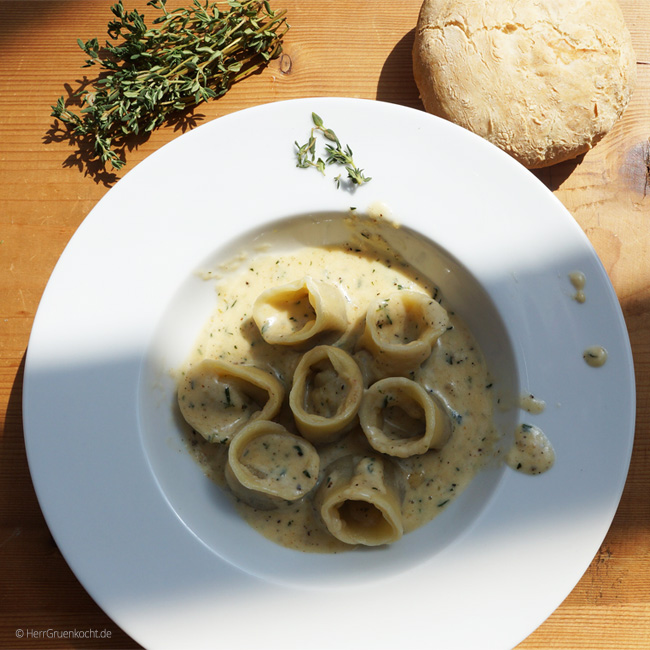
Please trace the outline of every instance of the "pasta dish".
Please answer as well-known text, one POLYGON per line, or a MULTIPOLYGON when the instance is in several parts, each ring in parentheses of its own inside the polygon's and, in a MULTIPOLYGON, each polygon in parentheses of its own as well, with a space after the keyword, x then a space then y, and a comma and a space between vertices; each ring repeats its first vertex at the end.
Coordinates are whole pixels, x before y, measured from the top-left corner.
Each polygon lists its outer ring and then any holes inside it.
POLYGON ((278 544, 308 552, 338 552, 362 546, 388 545, 434 518, 454 501, 485 463, 499 453, 499 436, 493 422, 492 382, 479 346, 460 318, 447 305, 436 286, 387 246, 373 230, 361 228, 348 245, 306 246, 282 255, 260 252, 246 259, 217 283, 216 308, 178 377, 178 404, 187 428, 188 447, 205 472, 232 496, 238 510, 250 525, 278 544))

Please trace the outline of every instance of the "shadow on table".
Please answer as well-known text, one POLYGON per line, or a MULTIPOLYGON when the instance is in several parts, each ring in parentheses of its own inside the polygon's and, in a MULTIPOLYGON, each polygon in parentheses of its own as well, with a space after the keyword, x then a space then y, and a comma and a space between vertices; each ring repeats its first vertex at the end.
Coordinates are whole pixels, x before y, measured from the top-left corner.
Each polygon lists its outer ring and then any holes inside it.
POLYGON ((402 37, 387 57, 381 71, 377 86, 376 100, 399 104, 423 110, 423 106, 419 96, 419 92, 412 73, 412 51, 416 29, 412 29, 402 37))
MULTIPOLYGON (((67 143, 76 149, 62 163, 64 168, 75 168, 93 179, 96 183, 109 187, 115 184, 119 179, 119 170, 109 162, 103 162, 97 148, 94 133, 77 132, 75 125, 55 117, 53 112, 54 119, 42 140, 44 144, 67 143)), ((110 143, 117 157, 117 166, 125 165, 127 154, 135 150, 149 139, 151 132, 112 137, 110 143)), ((84 77, 76 82, 78 87, 74 88, 69 84, 64 85, 66 95, 63 99, 65 108, 79 115, 82 107, 80 94, 91 91, 95 80, 84 77)), ((206 116, 191 109, 172 114, 164 122, 176 131, 183 133, 197 126, 206 116)))
POLYGON ((576 168, 583 161, 584 153, 577 158, 539 169, 530 170, 549 190, 553 192, 559 189, 564 182, 569 178, 576 168))

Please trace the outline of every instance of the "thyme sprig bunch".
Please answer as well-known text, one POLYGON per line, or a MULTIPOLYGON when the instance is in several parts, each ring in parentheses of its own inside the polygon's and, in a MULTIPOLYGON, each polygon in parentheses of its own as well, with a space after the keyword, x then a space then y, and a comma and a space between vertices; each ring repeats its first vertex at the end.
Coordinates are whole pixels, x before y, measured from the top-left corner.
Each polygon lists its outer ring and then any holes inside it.
MULTIPOLYGON (((371 180, 371 177, 366 177, 363 173, 363 169, 359 169, 354 163, 352 150, 347 144, 344 149, 339 139, 333 130, 324 126, 324 122, 320 116, 312 111, 312 119, 314 126, 311 130, 309 140, 302 145, 295 141, 298 168, 308 168, 313 167, 325 175, 326 165, 337 164, 344 166, 349 179, 353 185, 361 185, 371 180), (326 155, 325 159, 316 156, 317 133, 321 133, 324 138, 334 144, 325 144, 326 155)), ((336 186, 340 188, 341 174, 335 177, 336 186)))
POLYGON ((228 9, 219 9, 216 2, 202 4, 195 0, 190 7, 167 11, 166 0, 151 0, 146 4, 163 12, 153 22, 151 28, 146 25, 144 15, 135 10, 127 11, 121 0, 110 8, 115 18, 108 23, 109 40, 101 48, 97 38, 77 42, 88 58, 84 67, 99 66, 101 72, 94 81, 83 84, 67 103, 62 96, 52 108, 52 115, 63 122, 73 138, 91 141, 92 156, 117 170, 125 164, 119 153, 126 136, 149 133, 166 121, 171 115, 225 94, 233 84, 261 68, 282 52, 282 39, 288 28, 285 16, 287 10, 273 11, 268 0, 228 0, 228 9))

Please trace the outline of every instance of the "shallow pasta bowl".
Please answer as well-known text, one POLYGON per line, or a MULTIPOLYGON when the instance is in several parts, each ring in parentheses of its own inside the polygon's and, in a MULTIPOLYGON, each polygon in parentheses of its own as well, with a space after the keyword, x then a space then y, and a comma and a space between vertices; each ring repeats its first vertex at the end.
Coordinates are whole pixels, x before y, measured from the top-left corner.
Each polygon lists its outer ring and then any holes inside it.
POLYGON ((560 604, 589 565, 613 518, 625 481, 633 442, 635 389, 629 341, 615 293, 591 245, 569 214, 538 180, 503 153, 472 134, 422 112, 390 104, 362 100, 322 98, 268 104, 220 118, 173 141, 128 173, 99 203, 78 230, 55 268, 38 310, 27 354, 24 385, 24 420, 28 459, 39 501, 56 542, 81 583, 115 622, 145 647, 314 648, 411 645, 446 648, 510 648, 523 639, 560 604), (213 286, 202 279, 202 271, 262 245, 278 251, 301 244, 327 244, 341 239, 340 217, 352 213, 380 217, 392 245, 430 274, 479 340, 506 405, 496 418, 507 437, 523 416, 517 398, 532 393, 548 404, 533 420, 552 440, 558 458, 550 472, 531 478, 494 463, 440 517, 388 548, 334 555, 303 554, 271 544, 241 521, 218 489, 205 478, 184 449, 173 407, 175 385, 169 371, 182 362, 213 306, 213 286), (294 141, 307 141, 313 110, 353 149, 355 160, 373 180, 356 188, 334 182, 337 172, 297 168, 294 141), (602 368, 588 367, 581 355, 591 345, 604 345, 610 356, 602 368), (587 279, 585 303, 576 302, 568 274, 580 270, 587 279))

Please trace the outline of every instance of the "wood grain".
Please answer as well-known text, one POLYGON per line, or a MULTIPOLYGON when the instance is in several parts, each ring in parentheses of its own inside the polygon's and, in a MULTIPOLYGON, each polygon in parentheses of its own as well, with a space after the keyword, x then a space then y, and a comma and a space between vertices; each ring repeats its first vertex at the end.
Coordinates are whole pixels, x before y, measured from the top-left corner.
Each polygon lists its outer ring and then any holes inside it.
MULTIPOLYGON (((55 264, 79 224, 118 177, 89 166, 54 129, 49 106, 84 74, 76 38, 104 37, 111 2, 87 0, 0 0, 0 424, 0 648, 139 648, 101 611, 71 572, 50 535, 32 487, 23 439, 21 409, 23 362, 32 325, 41 296, 55 264), (110 639, 15 639, 16 628, 107 631, 110 639)), ((650 2, 620 1, 633 38, 638 62, 638 88, 623 118, 599 145, 580 159, 535 172, 575 217, 597 250, 617 292, 629 328, 637 382, 637 429, 630 471, 618 512, 607 536, 585 575, 561 606, 518 648, 522 650, 637 650, 650 647, 650 295, 650 38, 650 2)), ((330 95, 377 99, 422 109, 411 71, 411 48, 420 0, 288 0, 272 4, 287 7, 291 25, 283 56, 264 71, 235 86, 224 98, 199 107, 191 117, 197 124, 252 105, 291 98, 330 95)), ((163 127, 128 152, 126 171, 191 125, 163 127)), ((148 12, 144 0, 125 3, 148 12)))

